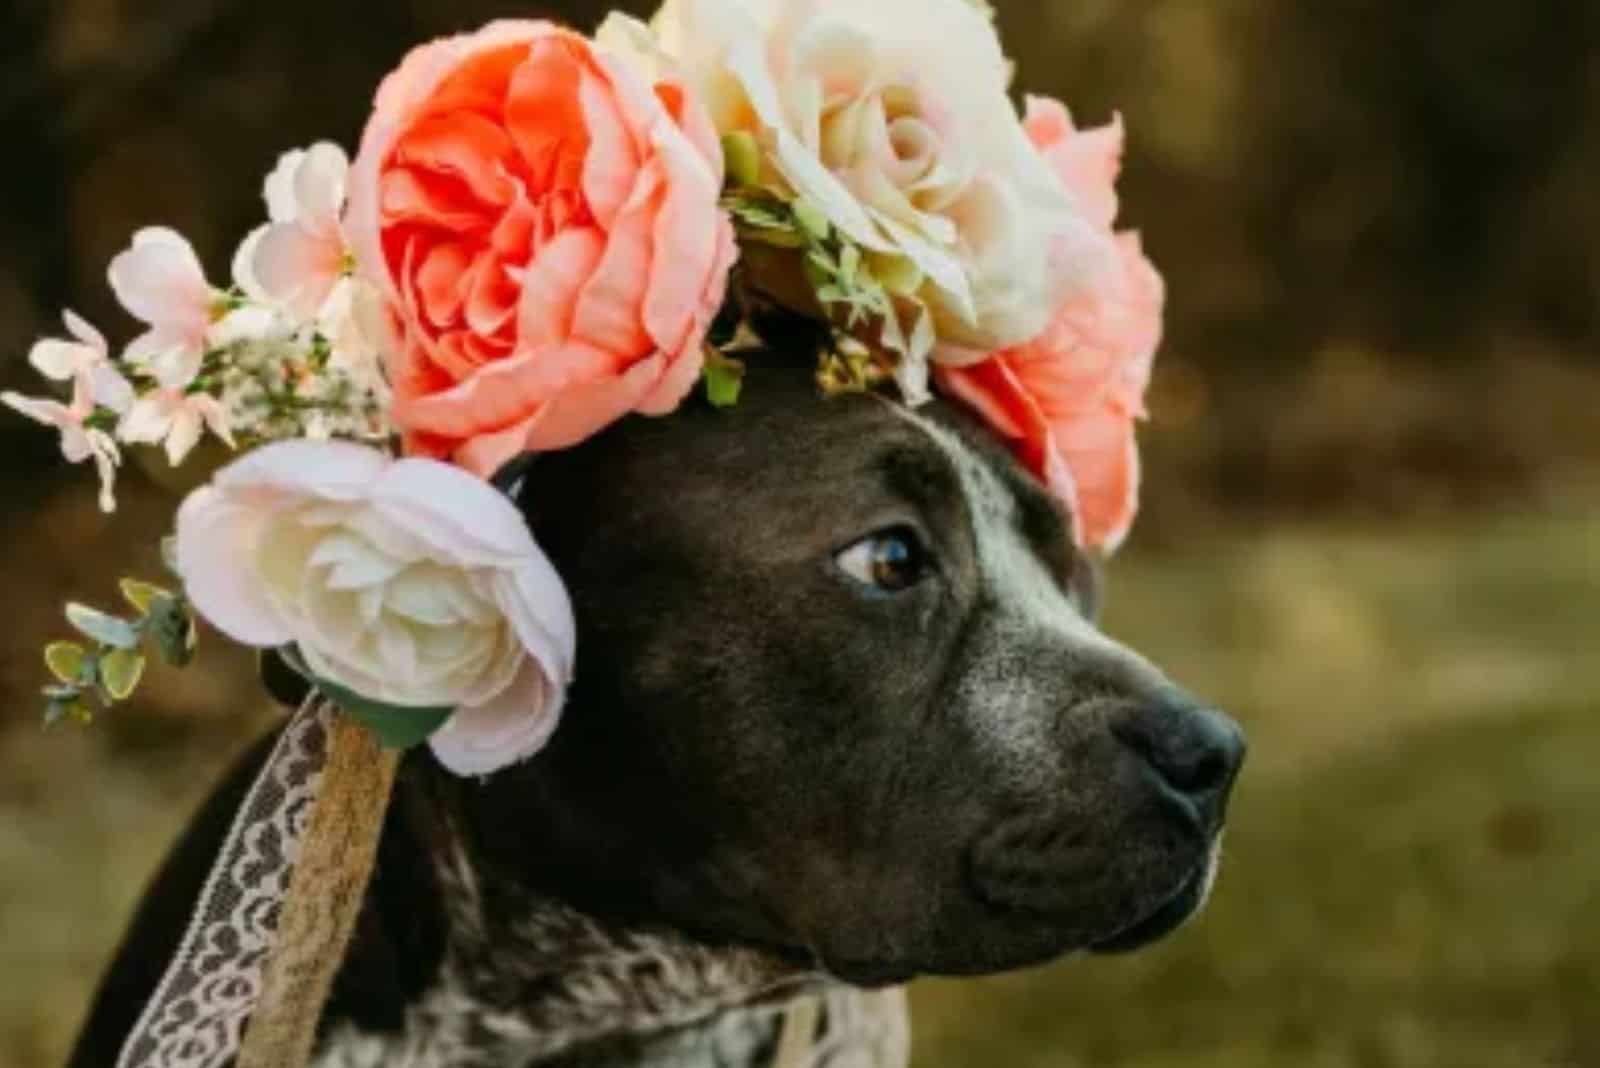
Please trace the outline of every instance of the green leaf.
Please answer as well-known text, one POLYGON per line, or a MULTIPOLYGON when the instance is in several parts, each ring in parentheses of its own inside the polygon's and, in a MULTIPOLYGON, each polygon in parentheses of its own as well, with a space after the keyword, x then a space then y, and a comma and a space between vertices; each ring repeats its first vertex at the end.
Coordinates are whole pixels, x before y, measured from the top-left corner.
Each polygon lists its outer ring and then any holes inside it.
POLYGON ((107 693, 115 701, 124 701, 133 693, 142 677, 146 664, 146 656, 136 651, 117 649, 100 659, 99 668, 101 681, 107 693))
POLYGON ((60 641, 49 644, 44 651, 45 663, 52 674, 62 683, 72 683, 78 681, 87 657, 87 652, 79 643, 60 641))
POLYGON ((818 242, 826 241, 830 236, 832 228, 828 219, 821 209, 804 198, 799 198, 790 206, 793 215, 803 232, 818 242))
POLYGON ((172 597, 171 592, 155 585, 131 578, 125 578, 120 581, 120 589, 126 601, 142 614, 147 614, 153 601, 158 597, 172 597))
POLYGON ((859 248, 853 244, 845 244, 842 250, 840 261, 840 281, 847 286, 851 286, 856 283, 857 275, 862 263, 862 256, 859 248))
POLYGON ((371 730, 387 749, 407 750, 421 744, 449 719, 454 710, 450 708, 396 706, 367 698, 337 684, 318 678, 312 678, 315 687, 353 718, 371 730))
POLYGON ((134 649, 138 643, 138 632, 131 623, 75 602, 66 605, 65 614, 68 622, 83 635, 99 643, 119 649, 134 649))
POLYGON ((926 277, 913 261, 904 257, 880 257, 875 262, 875 274, 881 286, 889 293, 901 296, 913 296, 922 286, 926 277))
POLYGON ((807 246, 807 239, 792 228, 760 227, 742 229, 741 237, 753 242, 769 247, 787 250, 798 250, 807 246))
POLYGON ((82 723, 86 723, 92 720, 92 712, 79 695, 78 696, 51 698, 47 703, 44 715, 44 724, 46 728, 54 727, 63 721, 70 718, 82 723))
POLYGON ((761 164, 761 151, 753 135, 746 131, 736 131, 723 136, 722 145, 728 182, 735 188, 755 186, 759 183, 761 164))
POLYGON ((407 750, 420 744, 441 727, 453 713, 454 709, 442 707, 416 707, 392 705, 363 696, 348 688, 320 677, 310 670, 298 648, 291 645, 277 649, 282 662, 298 673, 349 715, 374 732, 384 746, 392 749, 407 750))
POLYGON ((197 632, 195 622, 186 600, 177 596, 163 593, 154 597, 146 611, 147 628, 158 652, 164 661, 174 666, 183 667, 192 661, 197 643, 197 632))
POLYGON ((740 397, 746 368, 743 362, 726 356, 716 349, 710 349, 708 353, 704 369, 704 375, 708 400, 715 408, 729 408, 736 405, 740 397))

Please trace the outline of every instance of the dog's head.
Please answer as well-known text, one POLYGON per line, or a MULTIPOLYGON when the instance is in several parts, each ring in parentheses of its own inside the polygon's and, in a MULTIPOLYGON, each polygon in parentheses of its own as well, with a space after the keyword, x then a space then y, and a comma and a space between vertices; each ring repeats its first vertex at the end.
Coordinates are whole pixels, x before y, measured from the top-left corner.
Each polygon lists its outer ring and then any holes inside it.
POLYGON ((1131 948, 1171 931, 1200 905, 1209 887, 1228 793, 1243 756, 1242 736, 1228 719, 1197 704, 1142 658, 1096 631, 1092 564, 1073 548, 1067 516, 983 429, 938 404, 914 412, 871 395, 822 401, 806 373, 754 370, 737 409, 687 408, 668 420, 630 420, 576 449, 515 466, 502 476, 572 593, 580 634, 577 678, 560 732, 540 757, 470 790, 469 812, 487 857, 586 906, 664 922, 708 940, 768 947, 862 985, 1010 969, 1079 949, 1131 948))

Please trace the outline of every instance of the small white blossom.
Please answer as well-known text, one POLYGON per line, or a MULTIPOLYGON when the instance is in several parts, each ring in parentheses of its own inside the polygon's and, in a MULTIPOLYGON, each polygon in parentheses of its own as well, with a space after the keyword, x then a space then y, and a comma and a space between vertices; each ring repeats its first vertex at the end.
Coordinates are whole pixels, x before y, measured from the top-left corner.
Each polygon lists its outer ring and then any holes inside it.
POLYGON ((93 459, 100 482, 99 506, 107 513, 115 510, 114 486, 117 468, 121 462, 120 450, 111 436, 102 430, 89 426, 88 421, 95 411, 91 379, 84 375, 76 375, 74 379, 73 399, 68 405, 53 400, 27 397, 11 392, 0 394, 0 401, 24 416, 59 431, 62 455, 73 464, 93 459))
POLYGON ((264 184, 270 222, 249 235, 236 253, 233 268, 236 283, 245 294, 262 303, 282 305, 297 320, 308 323, 318 321, 346 272, 349 258, 341 227, 349 162, 343 150, 333 143, 324 142, 285 154, 264 184))
POLYGON ((128 381, 110 362, 108 345, 102 334, 90 324, 69 310, 63 316, 67 330, 74 340, 42 339, 30 351, 29 362, 42 376, 58 382, 85 381, 93 405, 105 407, 120 415, 133 401, 133 390, 128 381))
POLYGON ((184 389, 199 372, 207 346, 207 337, 218 302, 218 295, 207 282, 199 260, 188 241, 171 229, 155 227, 138 231, 130 247, 113 259, 108 274, 112 289, 123 306, 150 328, 130 345, 123 356, 131 364, 142 368, 167 389, 184 389))
POLYGON ((125 443, 163 444, 169 461, 174 466, 178 466, 199 442, 206 428, 231 448, 235 445, 227 411, 217 398, 204 393, 191 393, 162 387, 149 392, 134 402, 121 423, 118 434, 125 443))

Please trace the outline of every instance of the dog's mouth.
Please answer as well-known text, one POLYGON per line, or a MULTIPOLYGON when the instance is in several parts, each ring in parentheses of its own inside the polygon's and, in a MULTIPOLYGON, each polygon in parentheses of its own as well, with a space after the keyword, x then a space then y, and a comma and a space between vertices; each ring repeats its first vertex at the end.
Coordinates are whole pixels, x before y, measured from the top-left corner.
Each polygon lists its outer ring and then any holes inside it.
POLYGON ((1090 944, 1089 952, 1101 955, 1116 955, 1134 952, 1161 940, 1174 932, 1202 909, 1214 885, 1220 865, 1220 835, 1209 851, 1206 861, 1195 870, 1168 899, 1160 904, 1149 914, 1107 938, 1090 944))

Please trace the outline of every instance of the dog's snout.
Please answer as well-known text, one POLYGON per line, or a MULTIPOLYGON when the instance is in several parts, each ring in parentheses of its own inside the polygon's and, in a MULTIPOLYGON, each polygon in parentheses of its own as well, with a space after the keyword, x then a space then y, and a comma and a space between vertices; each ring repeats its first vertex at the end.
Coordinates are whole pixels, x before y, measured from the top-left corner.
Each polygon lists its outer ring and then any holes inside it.
POLYGON ((1177 697, 1134 707, 1112 723, 1113 734, 1147 763, 1170 789, 1191 803, 1204 824, 1213 829, 1223 822, 1228 795, 1246 756, 1244 733, 1233 720, 1219 712, 1177 697))

